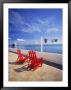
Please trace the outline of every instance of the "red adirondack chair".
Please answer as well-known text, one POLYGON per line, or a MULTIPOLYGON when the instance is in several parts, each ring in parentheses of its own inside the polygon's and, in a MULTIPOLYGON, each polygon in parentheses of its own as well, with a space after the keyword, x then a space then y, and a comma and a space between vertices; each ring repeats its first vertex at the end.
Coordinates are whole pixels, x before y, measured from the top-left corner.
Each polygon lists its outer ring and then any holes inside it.
POLYGON ((32 69, 35 70, 39 67, 42 66, 43 62, 43 58, 37 58, 36 53, 35 51, 29 51, 28 54, 29 54, 29 58, 31 62, 31 64, 27 67, 32 69))
POLYGON ((25 56, 21 53, 21 50, 17 50, 18 57, 16 61, 16 63, 23 63, 29 58, 25 56))

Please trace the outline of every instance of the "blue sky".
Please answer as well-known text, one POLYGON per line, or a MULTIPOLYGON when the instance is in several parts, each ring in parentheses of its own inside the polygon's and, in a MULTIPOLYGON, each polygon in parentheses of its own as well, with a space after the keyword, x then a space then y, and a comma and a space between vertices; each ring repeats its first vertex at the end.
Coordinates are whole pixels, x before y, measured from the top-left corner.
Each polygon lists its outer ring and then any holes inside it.
POLYGON ((33 44, 38 44, 40 43, 40 39, 41 37, 49 39, 48 40, 48 44, 50 44, 52 39, 57 38, 58 40, 57 44, 58 43, 62 43, 62 9, 9 9, 9 40, 10 42, 19 40, 24 41, 25 41, 26 44, 30 44, 35 43, 33 44))

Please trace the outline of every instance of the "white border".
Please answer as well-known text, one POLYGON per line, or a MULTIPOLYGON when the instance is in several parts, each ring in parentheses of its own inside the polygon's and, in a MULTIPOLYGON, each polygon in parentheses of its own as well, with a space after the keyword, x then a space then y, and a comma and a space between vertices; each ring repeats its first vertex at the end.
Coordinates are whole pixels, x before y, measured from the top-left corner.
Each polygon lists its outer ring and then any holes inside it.
POLYGON ((68 85, 68 4, 63 3, 65 4, 49 4, 45 3, 41 4, 40 3, 36 4, 27 3, 23 4, 25 3, 22 4, 18 3, 20 4, 13 3, 15 4, 11 3, 5 3, 3 6, 3 16, 4 14, 3 18, 4 16, 3 21, 3 30, 4 34, 3 32, 4 38, 3 42, 4 40, 4 44, 3 48, 4 46, 4 51, 3 56, 4 54, 3 67, 3 86, 6 87, 62 87, 60 86, 67 87, 68 85), (53 82, 39 82, 41 83, 37 82, 12 82, 8 81, 8 9, 11 8, 62 8, 63 10, 63 81, 55 82, 57 81, 53 82))

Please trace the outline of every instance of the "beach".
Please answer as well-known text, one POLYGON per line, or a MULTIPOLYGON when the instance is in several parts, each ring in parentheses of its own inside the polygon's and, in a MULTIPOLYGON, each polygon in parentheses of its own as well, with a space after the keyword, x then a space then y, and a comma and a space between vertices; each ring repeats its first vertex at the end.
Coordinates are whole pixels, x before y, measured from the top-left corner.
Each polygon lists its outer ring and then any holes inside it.
MULTIPOLYGON (((32 70, 28 71, 23 69, 24 65, 25 64, 20 64, 20 65, 13 63, 17 60, 17 56, 16 49, 14 48, 9 48, 8 53, 8 66, 9 64, 8 69, 8 74, 9 72, 8 76, 9 74, 8 79, 10 81, 62 81, 62 75, 63 71, 62 73, 63 70, 61 69, 55 68, 57 67, 52 66, 47 63, 46 65, 45 63, 41 66, 43 67, 39 67, 37 70, 33 71, 30 71, 32 70), (23 70, 20 72, 18 72, 19 69, 23 70)), ((37 52, 36 51, 37 57, 42 57, 46 60, 50 60, 48 61, 52 60, 50 61, 61 65, 62 65, 62 58, 60 54, 59 54, 55 56, 55 54, 51 53, 52 54, 48 53, 49 54, 42 52, 43 53, 37 52)), ((22 52, 24 55, 28 55, 28 50, 22 50, 22 52)))

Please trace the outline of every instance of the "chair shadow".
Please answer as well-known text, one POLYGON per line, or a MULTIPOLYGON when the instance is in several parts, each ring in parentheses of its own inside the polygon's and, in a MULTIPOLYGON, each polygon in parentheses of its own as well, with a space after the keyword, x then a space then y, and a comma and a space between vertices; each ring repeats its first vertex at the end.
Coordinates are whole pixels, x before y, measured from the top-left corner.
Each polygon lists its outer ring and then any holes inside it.
POLYGON ((24 63, 19 63, 13 62, 9 62, 7 63, 15 65, 20 65, 24 63))
MULTIPOLYGON (((22 67, 14 69, 14 71, 19 72, 27 71, 31 71, 30 67, 29 70, 26 66, 25 68, 26 65, 23 65, 22 67)), ((8 62, 9 64, 16 65, 22 65, 22 63, 18 63, 18 64, 15 62, 8 62)))
POLYGON ((16 69, 14 69, 14 71, 19 72, 27 71, 31 71, 31 69, 29 69, 24 66, 16 69))

